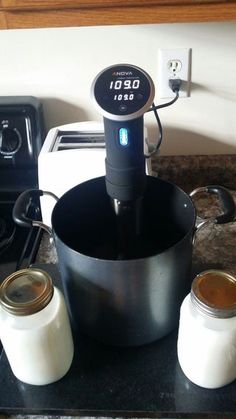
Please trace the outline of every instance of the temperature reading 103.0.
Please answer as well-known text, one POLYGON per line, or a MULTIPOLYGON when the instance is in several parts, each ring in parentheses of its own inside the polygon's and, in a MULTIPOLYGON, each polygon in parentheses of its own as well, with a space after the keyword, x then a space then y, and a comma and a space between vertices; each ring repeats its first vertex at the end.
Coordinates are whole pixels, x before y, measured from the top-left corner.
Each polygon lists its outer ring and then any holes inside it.
POLYGON ((131 80, 132 79, 121 80, 120 79, 113 81, 115 80, 110 81, 110 90, 119 90, 123 89, 126 90, 135 89, 139 89, 140 85, 140 81, 139 79, 135 79, 131 80))

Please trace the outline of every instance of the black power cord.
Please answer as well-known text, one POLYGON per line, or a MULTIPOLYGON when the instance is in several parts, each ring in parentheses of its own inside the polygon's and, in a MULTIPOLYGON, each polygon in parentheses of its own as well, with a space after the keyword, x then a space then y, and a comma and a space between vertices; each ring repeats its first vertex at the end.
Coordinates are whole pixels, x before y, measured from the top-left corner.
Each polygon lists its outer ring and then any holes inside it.
POLYGON ((172 90, 175 94, 175 97, 170 101, 166 103, 159 105, 156 106, 154 102, 153 102, 152 106, 147 112, 153 111, 158 125, 159 133, 159 138, 156 145, 155 149, 148 155, 145 155, 146 158, 150 158, 152 156, 157 152, 161 145, 163 137, 163 131, 162 126, 157 110, 162 108, 167 107, 173 104, 178 100, 179 96, 179 91, 182 83, 181 79, 169 79, 169 85, 172 90))

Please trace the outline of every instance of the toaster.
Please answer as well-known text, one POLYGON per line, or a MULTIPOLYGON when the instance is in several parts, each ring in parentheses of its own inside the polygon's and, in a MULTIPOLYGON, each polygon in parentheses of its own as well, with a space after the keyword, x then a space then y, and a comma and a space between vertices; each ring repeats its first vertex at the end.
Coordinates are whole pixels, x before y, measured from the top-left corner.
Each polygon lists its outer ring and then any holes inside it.
MULTIPOLYGON (((81 183, 93 178, 105 175, 105 158, 106 152, 104 138, 104 127, 102 122, 90 121, 84 121, 60 126, 52 128, 48 133, 38 157, 38 169, 39 189, 53 193, 59 198, 68 190, 81 183)), ((41 197, 41 205, 42 219, 45 224, 51 226, 51 213, 55 203, 53 198, 47 195, 41 197)), ((144 129, 144 141, 145 153, 148 149, 147 128, 144 129)), ((146 170, 147 174, 151 174, 151 159, 146 159, 146 170)))

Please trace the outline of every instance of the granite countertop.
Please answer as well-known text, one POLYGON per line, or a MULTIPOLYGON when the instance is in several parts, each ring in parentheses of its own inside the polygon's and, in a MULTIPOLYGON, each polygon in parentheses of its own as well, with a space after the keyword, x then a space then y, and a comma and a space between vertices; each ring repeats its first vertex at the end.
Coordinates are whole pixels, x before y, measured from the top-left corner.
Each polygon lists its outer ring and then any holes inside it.
MULTIPOLYGON (((18 381, 12 374, 4 353, 0 360, 0 413, 11 415, 38 415, 128 417, 191 418, 236 418, 236 382, 217 390, 205 390, 191 383, 183 374, 178 364, 176 350, 177 330, 168 336, 152 344, 137 348, 117 348, 103 345, 84 336, 78 336, 76 340, 76 353, 71 370, 61 381, 48 386, 38 387, 26 385, 18 381)), ((195 187, 213 184, 220 184, 230 189, 236 204, 236 196, 234 180, 236 179, 236 156, 198 156, 180 157, 159 157, 153 163, 154 169, 161 178, 172 181, 189 193, 195 187)), ((224 225, 211 224, 197 232, 193 255, 193 273, 212 267, 226 270, 236 275, 236 249, 235 242, 236 222, 231 222, 224 225)), ((61 284, 57 267, 57 258, 54 246, 47 234, 44 234, 37 258, 37 264, 50 272, 56 282, 61 284)), ((199 215, 209 217, 220 213, 218 200, 213 196, 202 194, 193 199, 199 215)))
MULTIPOLYGON (((236 203, 236 155, 212 155, 210 156, 173 156, 157 157, 153 162, 153 168, 162 179, 175 183, 188 193, 198 187, 210 185, 220 185, 226 187, 231 193, 236 203)), ((226 270, 236 275, 236 248, 235 243, 236 223, 232 222, 224 225, 213 224, 204 228, 197 233, 193 254, 193 266, 198 266, 198 269, 203 269, 213 267, 226 270)), ((201 194, 195 196, 194 201, 198 215, 204 218, 213 217, 220 214, 222 210, 219 205, 219 200, 214 196, 207 194, 201 194)))

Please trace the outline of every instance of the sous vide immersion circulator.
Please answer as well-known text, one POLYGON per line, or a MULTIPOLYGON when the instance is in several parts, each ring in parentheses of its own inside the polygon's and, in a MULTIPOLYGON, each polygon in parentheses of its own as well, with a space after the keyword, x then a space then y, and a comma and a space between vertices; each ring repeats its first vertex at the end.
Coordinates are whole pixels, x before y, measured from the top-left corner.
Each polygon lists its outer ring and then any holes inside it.
POLYGON ((143 136, 143 114, 149 109, 153 102, 155 91, 153 82, 149 75, 144 71, 136 66, 125 64, 119 64, 107 68, 98 74, 92 85, 92 96, 96 106, 104 118, 105 139, 107 156, 106 159, 106 185, 108 194, 114 199, 121 201, 130 201, 142 196, 145 185, 145 162, 143 136))
POLYGON ((140 237, 142 230, 142 200, 146 184, 144 145, 144 128, 143 115, 152 105, 155 93, 154 84, 149 75, 138 67, 127 64, 119 64, 108 67, 98 74, 92 85, 92 97, 99 112, 103 115, 106 152, 106 174, 105 178, 107 194, 111 197, 117 219, 117 229, 119 246, 121 251, 121 257, 130 257, 130 253, 140 253, 140 245, 137 241, 140 237))

